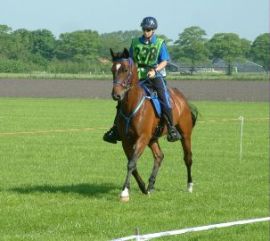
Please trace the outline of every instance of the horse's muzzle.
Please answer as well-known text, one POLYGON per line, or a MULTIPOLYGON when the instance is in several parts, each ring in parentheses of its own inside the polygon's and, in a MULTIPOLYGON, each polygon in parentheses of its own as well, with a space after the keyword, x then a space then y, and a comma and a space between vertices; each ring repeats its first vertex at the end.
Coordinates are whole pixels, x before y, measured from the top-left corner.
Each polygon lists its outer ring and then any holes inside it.
POLYGON ((113 100, 117 101, 121 101, 124 97, 128 89, 124 89, 118 90, 120 89, 113 89, 111 94, 113 99, 113 100))
POLYGON ((119 95, 112 94, 112 96, 113 100, 117 101, 121 100, 121 96, 119 95))
POLYGON ((122 98, 121 94, 116 93, 112 92, 111 95, 113 100, 118 101, 120 101, 122 98))

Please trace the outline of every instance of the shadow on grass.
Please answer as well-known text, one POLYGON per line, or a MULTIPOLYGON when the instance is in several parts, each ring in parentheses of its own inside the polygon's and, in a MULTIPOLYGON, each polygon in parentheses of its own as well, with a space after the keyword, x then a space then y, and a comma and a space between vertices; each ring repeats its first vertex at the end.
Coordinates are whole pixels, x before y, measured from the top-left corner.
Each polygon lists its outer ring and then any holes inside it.
POLYGON ((41 193, 64 193, 68 194, 73 193, 82 195, 90 197, 99 197, 100 195, 108 193, 113 192, 113 190, 119 189, 119 187, 117 187, 113 184, 109 183, 97 184, 88 184, 82 183, 84 184, 61 185, 60 186, 50 185, 41 185, 31 186, 17 187, 9 189, 8 191, 16 192, 22 194, 29 194, 38 192, 41 193))

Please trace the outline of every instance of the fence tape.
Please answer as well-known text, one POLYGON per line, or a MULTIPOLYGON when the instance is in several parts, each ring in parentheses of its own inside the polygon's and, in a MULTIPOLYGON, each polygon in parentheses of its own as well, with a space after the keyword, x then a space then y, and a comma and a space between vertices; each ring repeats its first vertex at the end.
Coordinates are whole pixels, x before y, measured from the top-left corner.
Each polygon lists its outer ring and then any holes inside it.
POLYGON ((134 235, 126 237, 115 239, 110 241, 125 241, 132 240, 141 241, 145 241, 166 236, 180 235, 185 233, 203 231, 214 229, 229 227, 239 225, 255 223, 262 222, 270 221, 270 217, 266 217, 262 218, 258 218, 242 220, 230 222, 215 224, 203 226, 187 228, 182 229, 178 230, 174 230, 156 233, 141 235, 134 235))
POLYGON ((9 132, 2 132, 1 131, 0 136, 10 136, 27 135, 46 134, 61 133, 79 132, 91 131, 99 130, 106 130, 106 128, 104 127, 97 127, 95 128, 76 128, 60 129, 42 130, 25 131, 9 132))
MULTIPOLYGON (((88 131, 105 130, 110 127, 88 127, 84 128, 73 128, 61 129, 41 130, 24 131, 6 132, 0 132, 0 136, 10 136, 29 135, 43 134, 60 133, 80 132, 88 131)), ((198 122, 203 123, 217 123, 222 122, 239 121, 239 118, 235 119, 222 119, 216 120, 218 119, 202 120, 198 120, 198 122)), ((244 120, 249 121, 269 121, 269 117, 266 117, 262 118, 247 118, 244 120)))

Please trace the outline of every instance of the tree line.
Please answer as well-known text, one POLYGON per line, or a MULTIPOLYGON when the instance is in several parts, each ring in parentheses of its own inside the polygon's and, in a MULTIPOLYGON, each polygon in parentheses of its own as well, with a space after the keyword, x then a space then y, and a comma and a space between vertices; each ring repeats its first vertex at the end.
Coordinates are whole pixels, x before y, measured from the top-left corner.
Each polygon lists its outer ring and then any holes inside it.
MULTIPOLYGON (((8 72, 19 73, 38 71, 45 71, 51 73, 98 73, 110 71, 110 54, 109 50, 111 47, 115 51, 121 51, 125 47, 129 48, 132 38, 138 37, 142 34, 139 30, 125 31, 120 31, 100 34, 96 31, 89 30, 85 30, 63 33, 57 38, 53 35, 51 31, 46 29, 40 29, 32 31, 25 29, 18 29, 13 31, 12 28, 6 25, 0 25, 0 72, 10 73, 8 72)), ((270 44, 269 33, 260 34, 253 42, 240 37, 235 33, 217 33, 208 40, 205 30, 197 26, 190 26, 178 35, 178 39, 174 42, 164 35, 160 35, 167 43, 172 61, 178 62, 184 65, 189 66, 193 69, 198 65, 210 65, 215 59, 222 59, 228 64, 228 73, 230 74, 234 62, 249 60, 263 66, 267 72, 270 68, 270 56, 269 48, 270 44)))

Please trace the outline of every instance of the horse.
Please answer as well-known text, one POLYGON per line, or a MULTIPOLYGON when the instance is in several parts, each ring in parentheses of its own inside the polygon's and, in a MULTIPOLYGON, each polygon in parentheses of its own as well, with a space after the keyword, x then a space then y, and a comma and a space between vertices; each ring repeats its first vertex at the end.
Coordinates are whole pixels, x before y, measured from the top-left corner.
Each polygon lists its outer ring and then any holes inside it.
MULTIPOLYGON (((164 158, 164 155, 160 147, 158 140, 159 136, 155 135, 156 131, 162 122, 159 116, 155 112, 150 99, 146 94, 140 83, 137 72, 137 67, 129 55, 129 51, 125 48, 123 52, 114 53, 111 48, 112 64, 111 70, 113 75, 112 99, 120 103, 120 108, 118 116, 118 124, 117 124, 119 135, 122 141, 122 147, 128 160, 127 167, 127 173, 120 196, 120 201, 129 201, 130 181, 132 174, 143 194, 148 194, 154 190, 154 186, 159 169, 164 158), (147 188, 139 173, 137 167, 137 162, 147 145, 151 149, 154 159, 154 163, 147 188)), ((182 137, 181 141, 184 155, 184 159, 187 171, 187 188, 188 192, 192 192, 193 186, 191 171, 192 162, 191 139, 192 130, 195 125, 198 113, 197 108, 189 104, 183 94, 177 88, 168 88, 173 112, 173 122, 182 137)), ((165 135, 168 129, 163 125, 160 136, 165 135)))

